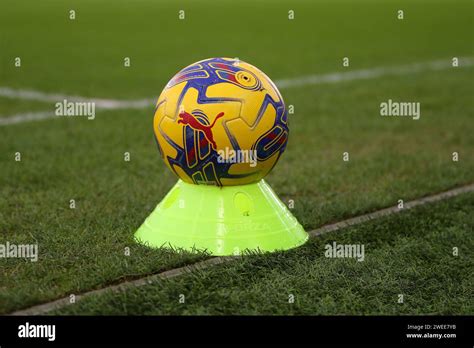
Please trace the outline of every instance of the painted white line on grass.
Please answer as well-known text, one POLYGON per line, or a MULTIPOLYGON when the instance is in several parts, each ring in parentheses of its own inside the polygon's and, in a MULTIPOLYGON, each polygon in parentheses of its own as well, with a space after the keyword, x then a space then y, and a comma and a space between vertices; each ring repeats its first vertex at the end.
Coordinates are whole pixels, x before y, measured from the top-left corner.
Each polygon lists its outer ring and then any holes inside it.
POLYGON ((100 98, 89 98, 78 96, 59 94, 53 94, 32 90, 14 89, 7 87, 0 87, 0 96, 3 97, 15 99, 32 100, 44 102, 51 102, 56 103, 65 100, 72 102, 82 102, 95 103, 96 107, 106 109, 115 109, 142 108, 151 107, 155 104, 153 99, 127 100, 104 99, 100 98))
POLYGON ((474 183, 469 185, 457 188, 437 194, 428 196, 404 203, 404 208, 400 209, 396 206, 383 209, 377 211, 352 218, 324 226, 315 230, 308 232, 311 237, 315 237, 325 233, 342 229, 351 226, 360 224, 365 222, 401 212, 403 211, 412 209, 417 206, 435 202, 469 192, 474 192, 474 183))
MULTIPOLYGON (((99 289, 86 292, 87 293, 75 295, 75 302, 92 295, 97 295, 106 291, 117 292, 124 291, 131 287, 138 287, 156 282, 160 280, 168 279, 198 270, 207 268, 215 265, 224 263, 237 258, 233 256, 227 257, 215 257, 199 262, 179 268, 174 269, 131 281, 124 282, 104 288, 99 289)), ((32 307, 9 314, 15 316, 28 315, 39 315, 47 313, 51 311, 65 307, 71 304, 69 296, 63 298, 32 307)))
MULTIPOLYGON (((98 109, 112 110, 123 109, 142 109, 148 107, 152 108, 154 104, 153 100, 132 100, 128 101, 101 99, 91 99, 74 96, 47 94, 35 91, 15 90, 0 87, 0 96, 12 98, 18 97, 20 99, 36 100, 46 102, 61 102, 66 99, 69 102, 94 102, 98 109), (39 99, 44 95, 45 99, 39 99), (63 99, 53 99, 57 97, 63 99)), ((32 112, 14 115, 0 118, 0 126, 4 126, 26 122, 33 121, 37 121, 54 118, 56 117, 53 107, 51 111, 32 112)))
POLYGON ((0 118, 0 126, 4 126, 31 121, 38 121, 55 117, 55 116, 54 112, 50 111, 44 111, 40 112, 32 112, 20 114, 15 115, 2 118, 0 118))
POLYGON ((474 65, 474 59, 471 57, 463 57, 459 59, 459 67, 453 67, 450 59, 433 61, 397 66, 380 67, 349 71, 344 71, 326 74, 305 76, 297 78, 286 79, 278 80, 275 82, 278 87, 282 89, 312 85, 330 83, 337 83, 347 81, 378 78, 379 77, 393 75, 404 75, 412 73, 417 73, 427 71, 431 71, 442 70, 451 68, 456 69, 464 67, 469 67, 474 65))
MULTIPOLYGON (((457 68, 452 67, 451 60, 449 59, 410 64, 399 66, 379 67, 366 69, 343 71, 326 74, 314 75, 309 75, 295 78, 275 80, 275 84, 281 89, 293 88, 311 85, 330 83, 336 83, 364 79, 370 79, 392 75, 402 75, 419 72, 440 70, 452 68, 457 69, 474 65, 474 59, 470 57, 461 57, 457 68)), ((6 87, 0 87, 0 96, 10 98, 48 102, 59 102, 65 99, 69 101, 78 102, 92 102, 96 103, 96 107, 104 109, 139 109, 154 106, 154 99, 128 100, 101 99, 80 97, 81 96, 71 96, 60 94, 50 94, 32 90, 19 90, 6 87)), ((43 112, 27 114, 24 118, 22 114, 6 117, 0 122, 0 126, 20 123, 30 121, 47 119, 53 117, 46 117, 43 112)))
MULTIPOLYGON (((406 211, 418 206, 443 200, 465 193, 474 192, 474 184, 470 184, 465 186, 410 201, 404 204, 404 208, 393 207, 387 208, 324 226, 308 232, 310 238, 314 238, 330 232, 334 232, 350 226, 358 225, 367 221, 372 220, 406 211)), ((94 295, 98 295, 109 291, 114 292, 124 291, 128 289, 154 283, 161 280, 172 278, 199 270, 206 269, 218 264, 227 263, 239 259, 239 256, 223 256, 221 257, 213 257, 209 259, 182 267, 130 281, 126 281, 119 284, 99 289, 86 292, 75 296, 76 302, 86 297, 94 295)), ((38 305, 25 309, 16 311, 10 314, 15 316, 28 315, 41 315, 70 305, 70 297, 65 297, 60 299, 38 305)))

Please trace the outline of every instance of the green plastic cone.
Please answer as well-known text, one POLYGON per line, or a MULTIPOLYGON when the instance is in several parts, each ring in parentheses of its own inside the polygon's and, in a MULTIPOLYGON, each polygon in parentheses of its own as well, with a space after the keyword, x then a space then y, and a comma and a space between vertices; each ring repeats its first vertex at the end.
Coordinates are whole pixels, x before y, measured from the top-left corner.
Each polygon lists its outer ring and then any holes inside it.
POLYGON ((136 241, 151 247, 169 247, 190 250, 204 250, 213 255, 238 255, 247 250, 273 251, 294 248, 306 242, 308 236, 302 227, 265 181, 246 185, 219 187, 215 186, 190 184, 180 181, 175 185, 149 216, 135 234, 136 241))

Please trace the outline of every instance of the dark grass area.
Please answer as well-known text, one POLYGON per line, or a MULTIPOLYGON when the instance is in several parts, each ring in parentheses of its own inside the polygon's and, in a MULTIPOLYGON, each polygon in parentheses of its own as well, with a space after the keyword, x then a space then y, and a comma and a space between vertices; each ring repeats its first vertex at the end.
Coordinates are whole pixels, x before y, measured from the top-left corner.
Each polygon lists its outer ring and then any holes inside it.
POLYGON ((472 296, 474 262, 472 257, 474 220, 474 194, 470 193, 439 203, 419 207, 411 211, 352 227, 314 239, 301 248, 270 255, 249 255, 238 261, 138 288, 134 288, 122 293, 108 293, 90 297, 53 313, 56 314, 89 314, 140 315, 145 314, 162 315, 223 314, 312 315, 316 314, 331 315, 351 314, 356 315, 417 314, 474 314, 474 304, 472 296), (363 244, 365 248, 365 261, 325 257, 325 245, 334 243, 342 244, 363 244), (185 303, 179 303, 180 295, 185 295, 185 303), (458 248, 458 256, 453 255, 453 247, 458 248), (399 294, 403 294, 403 303, 399 303, 399 294), (290 295, 294 295, 294 303, 289 303, 290 295))

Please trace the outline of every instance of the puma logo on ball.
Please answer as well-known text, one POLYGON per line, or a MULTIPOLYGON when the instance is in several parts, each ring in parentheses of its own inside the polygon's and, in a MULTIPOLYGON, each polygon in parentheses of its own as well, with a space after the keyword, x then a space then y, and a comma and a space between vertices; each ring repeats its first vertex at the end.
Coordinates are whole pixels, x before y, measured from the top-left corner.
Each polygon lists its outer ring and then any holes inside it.
POLYGON ((190 126, 193 130, 199 130, 203 132, 208 142, 210 143, 214 150, 216 150, 217 146, 214 140, 212 130, 218 119, 224 116, 224 112, 220 112, 209 126, 202 123, 192 114, 183 111, 179 113, 179 117, 178 124, 182 124, 190 126))

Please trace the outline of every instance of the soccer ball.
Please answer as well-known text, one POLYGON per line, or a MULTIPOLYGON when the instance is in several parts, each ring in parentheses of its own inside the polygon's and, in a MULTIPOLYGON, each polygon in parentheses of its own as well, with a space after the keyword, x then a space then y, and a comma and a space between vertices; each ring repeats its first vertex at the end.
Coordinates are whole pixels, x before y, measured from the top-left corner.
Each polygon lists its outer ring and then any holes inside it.
POLYGON ((224 186, 249 184, 258 181, 267 175, 275 165, 286 147, 288 136, 287 111, 283 100, 275 84, 261 71, 255 67, 238 59, 220 58, 212 58, 197 62, 181 70, 168 82, 157 101, 153 124, 154 132, 161 155, 167 166, 180 178, 187 183, 224 186))

